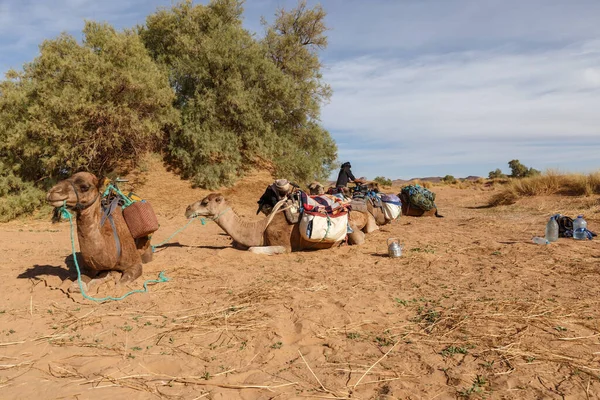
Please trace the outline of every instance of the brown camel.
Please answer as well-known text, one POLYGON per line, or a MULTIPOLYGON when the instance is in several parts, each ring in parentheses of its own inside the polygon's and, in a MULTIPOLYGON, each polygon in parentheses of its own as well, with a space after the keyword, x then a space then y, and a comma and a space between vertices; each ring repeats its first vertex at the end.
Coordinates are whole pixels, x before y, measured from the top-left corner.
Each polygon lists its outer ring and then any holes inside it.
MULTIPOLYGON (((47 195, 47 202, 54 207, 60 207, 64 204, 70 210, 75 213, 78 241, 81 255, 87 270, 82 272, 82 281, 85 292, 90 291, 96 286, 112 277, 112 271, 120 271, 122 275, 119 284, 125 284, 138 278, 142 273, 142 262, 149 262, 152 258, 152 251, 149 238, 145 237, 135 240, 132 236, 122 215, 122 207, 116 207, 112 214, 113 219, 120 246, 120 257, 118 253, 117 243, 111 223, 107 219, 101 227, 102 212, 100 191, 102 184, 92 173, 80 172, 60 182, 50 189, 47 195), (102 271, 109 271, 104 277, 93 279, 102 271)), ((75 291, 79 290, 78 282, 74 282, 70 290, 75 291)))
MULTIPOLYGON (((186 210, 185 217, 190 218, 199 216, 211 219, 219 225, 225 232, 231 236, 235 243, 251 249, 263 246, 282 246, 287 252, 314 249, 321 249, 334 247, 341 244, 341 242, 332 243, 320 242, 309 242, 303 239, 300 233, 299 224, 292 224, 288 223, 283 212, 277 212, 273 215, 255 222, 244 221, 234 212, 221 194, 211 193, 202 200, 189 205, 186 210)), ((367 217, 362 213, 350 211, 349 216, 349 224, 353 231, 348 236, 350 244, 364 244, 364 234, 363 230, 367 224, 367 217)))
POLYGON ((310 195, 321 195, 325 193, 325 189, 323 185, 319 182, 315 181, 308 185, 308 187, 310 195))

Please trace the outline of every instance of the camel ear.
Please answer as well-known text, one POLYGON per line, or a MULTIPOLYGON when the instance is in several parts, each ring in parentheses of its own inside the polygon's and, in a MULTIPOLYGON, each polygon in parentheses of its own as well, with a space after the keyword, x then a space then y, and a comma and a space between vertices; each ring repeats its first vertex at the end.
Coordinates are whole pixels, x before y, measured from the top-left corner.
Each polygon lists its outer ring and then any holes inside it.
POLYGON ((224 199, 225 198, 221 195, 218 195, 215 199, 215 200, 217 203, 221 203, 224 199))
POLYGON ((91 177, 91 181, 90 183, 95 186, 97 187, 98 185, 98 179, 95 174, 90 173, 91 177))
POLYGON ((108 178, 102 177, 104 178, 98 179, 94 174, 93 177, 95 180, 94 184, 99 191, 103 188, 106 182, 107 180, 108 182, 108 178))

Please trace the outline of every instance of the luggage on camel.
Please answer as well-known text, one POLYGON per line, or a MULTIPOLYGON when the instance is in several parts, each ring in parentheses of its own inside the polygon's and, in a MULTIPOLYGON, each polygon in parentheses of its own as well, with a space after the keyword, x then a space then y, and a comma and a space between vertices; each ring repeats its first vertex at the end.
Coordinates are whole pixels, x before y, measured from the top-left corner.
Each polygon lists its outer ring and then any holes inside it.
POLYGON ((401 202, 400 198, 396 195, 392 194, 383 194, 380 196, 382 203, 382 207, 386 220, 394 220, 400 217, 401 213, 401 202))
POLYGON ((256 212, 257 216, 261 211, 266 215, 270 214, 277 203, 285 199, 285 204, 283 208, 287 221, 291 224, 298 223, 300 216, 300 203, 298 185, 285 179, 278 179, 268 186, 258 202, 258 208, 256 212))
POLYGON ((306 241, 313 242, 323 242, 330 243, 344 240, 348 231, 348 214, 350 207, 337 197, 332 195, 307 196, 305 192, 300 192, 300 197, 303 211, 299 226, 301 235, 306 241))
POLYGON ((289 224, 299 223, 300 232, 304 240, 311 242, 336 242, 344 240, 348 231, 348 213, 351 208, 348 203, 334 195, 316 195, 310 196, 306 193, 298 189, 296 185, 283 179, 276 181, 266 189, 258 203, 257 214, 261 212, 269 215, 278 203, 286 202, 276 208, 283 211, 289 224))
POLYGON ((114 184, 106 178, 104 183, 107 187, 102 196, 101 204, 104 216, 103 220, 111 215, 117 205, 122 206, 122 214, 125 221, 133 238, 137 239, 148 236, 155 232, 159 227, 158 221, 154 211, 149 202, 136 195, 132 192, 126 195, 118 189, 118 182, 126 182, 126 180, 117 179, 114 184))
POLYGON ((423 215, 434 215, 437 217, 442 217, 438 212, 435 202, 435 193, 417 184, 413 185, 409 185, 403 188, 402 189, 399 195, 402 203, 402 212, 406 215, 420 216, 423 215))

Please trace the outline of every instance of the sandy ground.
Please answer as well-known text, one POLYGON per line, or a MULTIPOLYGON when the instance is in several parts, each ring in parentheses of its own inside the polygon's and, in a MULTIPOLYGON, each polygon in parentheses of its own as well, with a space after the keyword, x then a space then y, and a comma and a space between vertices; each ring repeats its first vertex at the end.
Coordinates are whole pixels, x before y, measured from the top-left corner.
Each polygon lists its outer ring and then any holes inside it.
MULTIPOLYGON (((489 398, 494 399, 600 399, 600 240, 584 242, 562 239, 548 247, 531 244, 531 236, 542 235, 547 217, 556 211, 570 215, 585 212, 590 229, 600 231, 600 209, 597 197, 579 198, 550 197, 523 199, 513 206, 483 208, 495 188, 434 187, 443 219, 406 217, 368 236, 366 245, 267 257, 233 249, 230 240, 213 222, 204 226, 196 221, 168 245, 158 249, 153 262, 145 265, 143 279, 154 279, 163 270, 171 281, 150 286, 148 294, 136 294, 118 302, 96 304, 65 292, 73 277, 68 223, 51 224, 49 220, 27 219, 0 225, 0 399, 294 399, 298 398, 417 399, 489 398), (402 258, 392 260, 385 255, 387 238, 398 237, 405 246, 402 258)), ((154 164, 135 189, 152 202, 162 226, 153 239, 158 243, 186 222, 183 213, 187 204, 202 198, 206 191, 190 189, 189 184, 154 164)), ((241 215, 255 220, 255 202, 272 178, 260 173, 223 192, 241 215)), ((122 294, 125 290, 106 285, 99 289, 98 296, 122 294)), ((132 290, 142 288, 142 279, 131 285, 132 290)))

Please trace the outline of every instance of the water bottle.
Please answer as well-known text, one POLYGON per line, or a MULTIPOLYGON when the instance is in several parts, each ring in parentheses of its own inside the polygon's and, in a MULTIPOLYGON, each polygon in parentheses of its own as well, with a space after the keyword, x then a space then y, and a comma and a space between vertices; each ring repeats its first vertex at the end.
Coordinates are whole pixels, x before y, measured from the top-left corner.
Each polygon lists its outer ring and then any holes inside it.
POLYGON ((544 238, 540 237, 535 237, 532 239, 533 243, 538 244, 545 245, 549 244, 549 241, 544 238))
POLYGON ((549 242, 554 242, 558 240, 559 229, 558 224, 555 218, 551 217, 546 226, 545 235, 545 239, 549 242))
POLYGON ((587 235, 586 233, 587 227, 587 223, 583 217, 583 215, 579 215, 573 222, 573 238, 576 240, 583 240, 587 239, 587 235))

